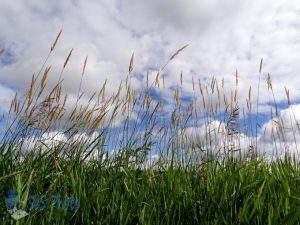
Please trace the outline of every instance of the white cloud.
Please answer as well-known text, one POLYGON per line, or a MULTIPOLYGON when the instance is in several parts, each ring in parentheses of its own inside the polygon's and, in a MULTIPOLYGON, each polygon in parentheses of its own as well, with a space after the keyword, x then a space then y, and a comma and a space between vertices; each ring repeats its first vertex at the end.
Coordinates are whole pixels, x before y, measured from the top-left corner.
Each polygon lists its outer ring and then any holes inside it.
POLYGON ((293 155, 294 153, 297 157, 299 156, 300 140, 300 104, 296 105, 292 105, 287 109, 281 110, 279 116, 272 119, 267 122, 262 126, 261 135, 259 138, 260 151, 265 153, 268 157, 276 157, 283 158, 286 153, 293 155))
MULTIPOLYGON (((90 55, 84 85, 85 90, 90 92, 99 87, 105 78, 109 78, 110 90, 114 88, 115 82, 125 78, 129 60, 132 52, 136 52, 135 72, 144 72, 148 67, 157 68, 165 62, 172 52, 187 42, 190 46, 166 70, 168 82, 171 86, 173 78, 183 70, 187 80, 193 75, 198 78, 210 77, 214 75, 230 80, 236 68, 239 69, 241 78, 244 83, 256 85, 260 57, 264 57, 264 77, 268 71, 273 75, 274 87, 279 87, 278 100, 285 99, 283 85, 289 86, 293 94, 299 88, 294 84, 299 70, 298 62, 300 45, 299 38, 299 6, 296 1, 249 1, 237 2, 232 0, 222 1, 198 1, 194 0, 182 2, 178 0, 152 1, 109 1, 105 0, 85 2, 81 1, 37 1, 33 0, 25 2, 4 0, 1 4, 0 15, 0 27, 2 31, 0 38, 0 42, 13 56, 13 63, 0 68, 1 79, 9 82, 19 88, 25 88, 23 84, 27 84, 32 73, 38 71, 40 65, 59 29, 63 28, 63 34, 55 53, 49 62, 55 66, 51 75, 52 83, 55 82, 68 51, 74 46, 75 50, 65 75, 65 85, 69 92, 76 92, 80 77, 81 68, 86 54, 90 55)), ((267 100, 267 96, 262 92, 262 100, 267 100)))
POLYGON ((1 84, 0 85, 0 114, 7 113, 9 110, 10 104, 15 94, 13 90, 1 84))
POLYGON ((242 133, 236 133, 229 136, 229 131, 225 123, 215 120, 217 121, 212 121, 203 125, 199 127, 190 127, 185 130, 184 135, 179 136, 185 136, 187 141, 191 140, 196 146, 199 151, 204 151, 222 158, 225 155, 230 155, 238 157, 239 156, 245 156, 249 153, 250 147, 253 143, 253 140, 242 133), (198 149, 199 146, 202 149, 198 149))
POLYGON ((34 150, 37 151, 37 150, 41 150, 44 152, 46 152, 52 149, 61 144, 62 144, 66 143, 67 139, 67 137, 61 132, 54 131, 52 132, 46 132, 44 133, 40 136, 31 136, 21 139, 19 143, 20 143, 20 147, 22 152, 24 153, 28 153, 34 150))
POLYGON ((96 145, 95 141, 99 140, 99 133, 95 132, 91 134, 83 133, 78 133, 71 137, 71 139, 62 132, 56 131, 50 132, 44 132, 41 136, 37 135, 33 136, 29 136, 21 139, 19 142, 19 146, 22 152, 26 154, 35 151, 50 152, 51 154, 54 148, 61 145, 63 152, 58 153, 61 155, 64 153, 69 153, 68 150, 75 151, 80 149, 74 149, 75 146, 83 147, 86 152, 93 150, 93 154, 99 150, 96 145))
MULTIPOLYGON (((272 119, 263 124, 259 132, 257 148, 259 156, 264 157, 268 160, 282 158, 287 154, 294 155, 299 158, 300 142, 300 104, 296 105, 291 105, 288 109, 280 110, 279 112, 279 116, 272 119)), ((191 138, 194 143, 200 145, 205 150, 211 150, 213 154, 219 154, 228 153, 232 150, 241 149, 242 156, 249 152, 251 144, 253 146, 252 150, 255 150, 255 138, 248 137, 242 133, 237 133, 229 137, 227 127, 223 122, 217 121, 213 121, 207 124, 198 127, 191 127, 186 129, 184 134, 186 138, 191 138)), ((239 150, 233 154, 237 156, 239 155, 239 150)))

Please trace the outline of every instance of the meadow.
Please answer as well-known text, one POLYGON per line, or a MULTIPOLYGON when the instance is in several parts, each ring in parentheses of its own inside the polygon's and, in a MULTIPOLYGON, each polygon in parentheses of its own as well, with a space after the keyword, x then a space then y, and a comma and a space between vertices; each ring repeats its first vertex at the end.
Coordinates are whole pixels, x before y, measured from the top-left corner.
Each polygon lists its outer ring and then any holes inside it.
MULTIPOLYGON (((156 73, 153 80, 150 74, 145 74, 145 82, 139 90, 134 89, 131 84, 134 73, 134 53, 129 61, 128 73, 113 92, 106 90, 109 80, 104 82, 97 92, 87 97, 82 88, 88 57, 84 60, 77 96, 70 97, 64 90, 64 73, 72 56, 73 48, 67 56, 56 84, 51 86, 47 83, 51 74, 51 66, 47 65, 62 32, 60 32, 51 47, 49 53, 39 71, 32 76, 31 83, 25 94, 17 92, 11 103, 0 145, 0 224, 215 224, 300 224, 300 170, 297 156, 293 154, 278 155, 277 149, 283 151, 287 150, 287 125, 280 118, 278 106, 270 75, 262 79, 263 59, 258 68, 258 82, 257 93, 253 94, 251 87, 247 90, 248 94, 244 105, 238 93, 239 73, 235 74, 235 85, 232 90, 226 89, 224 80, 219 80, 213 77, 209 84, 192 78, 190 88, 192 95, 187 99, 183 97, 184 73, 179 73, 179 85, 172 87, 173 95, 163 96, 168 83, 163 74, 164 68, 183 52, 188 45, 176 50, 156 73), (270 136, 274 149, 267 157, 259 148, 258 138, 261 126, 258 121, 259 113, 259 91, 269 91, 272 101, 270 117, 276 126, 270 136), (16 195, 16 203, 12 209, 7 208, 7 190, 12 190, 16 195), (29 214, 18 220, 13 219, 12 214, 17 210, 24 210, 29 214), (260 90, 260 84, 266 82, 268 90, 260 90)), ((286 87, 287 105, 292 106, 288 90, 286 87)), ((293 127, 289 131, 298 136, 299 128, 293 127)), ((290 116, 296 120, 292 107, 290 116)))

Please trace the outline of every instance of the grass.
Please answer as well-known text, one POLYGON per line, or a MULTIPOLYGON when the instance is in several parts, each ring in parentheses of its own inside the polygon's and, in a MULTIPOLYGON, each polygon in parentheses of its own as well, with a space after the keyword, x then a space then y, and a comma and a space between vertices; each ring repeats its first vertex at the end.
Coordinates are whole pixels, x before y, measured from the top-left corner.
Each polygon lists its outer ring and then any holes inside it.
MULTIPOLYGON (((58 193, 62 196, 69 197, 73 196, 80 199, 80 206, 77 211, 58 208, 47 205, 45 209, 39 211, 34 209, 30 211, 29 216, 22 220, 22 224, 188 224, 297 224, 300 216, 300 178, 299 167, 290 158, 269 164, 259 162, 253 158, 250 162, 240 161, 229 159, 222 162, 209 162, 197 167, 188 169, 180 168, 170 168, 164 171, 146 170, 133 170, 127 167, 104 167, 98 160, 88 164, 83 163, 79 158, 61 162, 61 172, 46 157, 38 156, 17 164, 12 163, 7 152, 1 159, 0 164, 2 173, 1 184, 1 193, 12 187, 16 190, 19 181, 23 189, 30 184, 30 193, 37 196, 46 195, 48 199, 51 193, 58 193), (33 174, 32 180, 28 183, 31 174, 33 174)), ((1 207, 1 216, 4 220, 2 224, 11 224, 11 219, 2 202, 1 207)))
MULTIPOLYGON (((236 75, 236 88, 227 95, 224 82, 213 78, 210 84, 203 84, 200 79, 197 86, 193 77, 191 87, 194 97, 185 102, 182 97, 183 74, 180 75, 180 83, 174 89, 173 99, 164 96, 162 91, 168 85, 163 75, 163 69, 188 46, 186 45, 177 50, 158 71, 153 81, 147 74, 145 86, 138 91, 131 88, 131 79, 134 67, 134 53, 130 60, 127 78, 113 93, 107 92, 106 81, 98 91, 87 97, 81 89, 82 81, 88 61, 88 56, 84 62, 78 92, 74 100, 63 91, 63 75, 71 58, 73 49, 69 53, 62 68, 57 84, 52 87, 47 87, 47 80, 51 72, 51 66, 46 66, 62 32, 60 31, 52 46, 39 72, 33 77, 29 88, 24 95, 16 94, 11 103, 7 126, 0 144, 0 224, 197 224, 300 224, 300 173, 297 158, 292 155, 270 161, 258 154, 257 138, 251 137, 251 133, 257 133, 259 96, 258 90, 255 128, 251 123, 247 123, 252 114, 251 86, 246 101, 246 108, 242 108, 241 100, 238 93, 238 71, 236 75), (11 188, 17 195, 17 208, 29 212, 27 216, 15 222, 7 210, 4 200, 5 194, 11 188), (191 126, 195 130, 201 126, 205 131, 204 136, 195 136, 191 131, 191 126), (217 144, 213 141, 217 135, 223 135, 222 142, 217 144), (51 205, 52 196, 59 196, 60 200, 51 205), (241 144, 241 139, 246 138, 249 143, 246 147, 241 144), (172 101, 172 109, 164 107, 172 101), (153 96, 153 89, 159 94, 153 96)), ((279 142, 279 146, 274 143, 274 148, 286 148, 287 139, 285 131, 288 125, 278 118, 277 105, 270 75, 267 77, 268 88, 276 106, 276 116, 270 115, 276 122, 276 128, 272 134, 273 142, 279 142)), ((262 80, 262 61, 260 62, 258 88, 262 80)), ((296 143, 297 128, 292 130, 296 143)), ((291 105, 288 88, 286 90, 289 105, 291 105)), ((290 119, 296 118, 291 108, 290 119)))

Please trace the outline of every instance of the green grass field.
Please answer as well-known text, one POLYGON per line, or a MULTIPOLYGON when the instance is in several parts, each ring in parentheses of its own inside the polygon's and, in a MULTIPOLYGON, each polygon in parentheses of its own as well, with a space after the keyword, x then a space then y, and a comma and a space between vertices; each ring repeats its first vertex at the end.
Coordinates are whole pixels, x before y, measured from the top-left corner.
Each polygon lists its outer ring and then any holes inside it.
MULTIPOLYGON (((59 172, 50 159, 42 156, 26 160, 22 163, 14 164, 8 152, 0 159, 1 175, 1 193, 12 187, 21 193, 20 198, 24 199, 28 189, 30 194, 38 196, 46 195, 49 200, 50 193, 59 193, 64 198, 73 196, 80 200, 80 206, 77 210, 65 209, 57 205, 51 206, 47 203, 44 209, 34 208, 29 211, 29 215, 23 219, 19 220, 19 224, 298 224, 300 216, 300 174, 299 167, 289 158, 281 162, 276 162, 268 164, 254 160, 247 162, 240 160, 225 160, 221 162, 208 162, 193 168, 169 168, 165 170, 136 170, 126 167, 114 167, 108 168, 98 161, 87 164, 76 158, 60 162, 59 172)), ((1 216, 4 224, 11 224, 12 219, 6 211, 5 204, 1 200, 1 216)))
MULTIPOLYGON (((12 102, 0 146, 0 224, 160 224, 300 224, 300 172, 297 157, 287 156, 270 161, 258 154, 257 140, 249 136, 258 130, 252 123, 243 123, 244 131, 240 127, 243 115, 249 122, 249 116, 257 117, 258 112, 252 109, 251 87, 247 100, 247 105, 242 115, 237 91, 238 83, 238 74, 236 74, 236 88, 229 97, 225 94, 223 83, 213 78, 211 84, 204 86, 200 80, 197 88, 193 78, 191 85, 195 98, 191 98, 189 102, 181 100, 182 73, 180 78, 181 82, 174 91, 172 109, 165 107, 162 89, 165 88, 165 81, 158 71, 153 83, 149 79, 141 90, 132 90, 130 79, 134 66, 134 57, 130 60, 127 79, 119 85, 113 93, 106 92, 106 81, 100 90, 82 102, 81 80, 75 103, 68 103, 68 94, 63 92, 63 74, 71 58, 72 50, 65 62, 57 84, 52 87, 47 87, 47 80, 51 70, 47 63, 59 38, 58 35, 40 71, 32 79, 31 85, 25 94, 16 95, 12 102), (250 141, 246 151, 242 150, 241 144, 215 147, 212 143, 215 134, 209 128, 212 122, 220 118, 225 127, 223 131, 226 144, 241 139, 239 133, 243 132, 250 141), (205 126, 207 132, 200 138, 195 138, 187 131, 191 127, 198 127, 205 126), (15 221, 16 209, 29 214, 15 221), (150 94, 153 88, 157 90, 155 98, 150 94), (12 208, 8 207, 8 199, 12 200, 12 208)), ((283 147, 286 141, 284 125, 280 120, 276 122, 278 129, 273 141, 279 140, 283 147)), ((268 89, 276 104, 271 77, 267 76, 268 89)), ((164 67, 176 57, 186 46, 176 51, 167 62, 164 67)), ((259 83, 264 81, 260 79, 262 68, 262 60, 259 70, 259 83)), ((87 58, 83 67, 82 78, 87 64, 87 58)), ((252 104, 259 106, 259 91, 257 101, 252 104)), ((288 105, 290 101, 287 88, 288 105)))

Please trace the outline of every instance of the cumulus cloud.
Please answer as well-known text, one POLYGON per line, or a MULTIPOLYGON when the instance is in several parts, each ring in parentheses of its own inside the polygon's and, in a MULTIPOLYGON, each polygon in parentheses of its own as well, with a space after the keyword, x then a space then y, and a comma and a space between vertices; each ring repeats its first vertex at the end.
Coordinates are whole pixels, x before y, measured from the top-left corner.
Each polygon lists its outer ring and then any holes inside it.
MULTIPOLYGON (((279 111, 278 117, 272 118, 263 124, 259 130, 259 135, 257 139, 257 152, 259 157, 263 157, 267 160, 279 159, 283 159, 285 155, 287 155, 299 157, 300 139, 300 104, 296 105, 292 105, 288 108, 279 111)), ((222 157, 226 154, 231 154, 234 156, 247 156, 247 153, 255 153, 256 138, 240 132, 238 132, 232 135, 228 135, 228 128, 225 123, 215 120, 198 127, 190 127, 179 133, 179 137, 184 137, 186 142, 191 141, 205 151, 209 151, 214 155, 222 157)))
POLYGON ((20 143, 20 149, 22 153, 28 153, 34 150, 41 150, 45 152, 52 148, 54 148, 60 144, 65 143, 67 140, 66 136, 61 132, 46 132, 39 136, 31 136, 24 138, 21 139, 19 143, 20 143))
POLYGON ((205 124, 199 127, 189 127, 179 136, 187 138, 187 140, 191 140, 194 145, 195 145, 199 151, 204 151, 221 158, 227 155, 231 155, 236 157, 240 156, 245 157, 250 153, 253 142, 252 138, 246 136, 245 134, 237 132, 235 133, 229 134, 230 132, 228 128, 225 123, 216 120, 205 124))
MULTIPOLYGON (((80 73, 84 58, 86 54, 90 55, 87 70, 87 75, 84 80, 84 88, 89 91, 95 90, 106 77, 112 82, 124 79, 131 53, 136 52, 135 72, 141 73, 151 68, 159 68, 176 49, 186 43, 190 45, 165 71, 167 79, 170 85, 177 81, 173 79, 183 69, 188 83, 191 76, 202 79, 209 78, 213 75, 224 77, 226 81, 233 79, 233 74, 236 68, 240 71, 241 80, 248 85, 257 81, 259 61, 262 56, 265 60, 263 77, 268 72, 272 73, 274 86, 278 89, 278 99, 284 99, 283 85, 289 86, 292 92, 296 92, 298 88, 294 85, 299 69, 298 62, 300 45, 298 40, 299 32, 299 4, 295 1, 251 1, 236 2, 231 0, 223 1, 198 1, 194 0, 185 2, 168 0, 164 1, 140 1, 136 0, 124 1, 117 0, 109 1, 105 0, 88 2, 80 1, 39 1, 31 0, 26 2, 5 0, 1 2, 0 21, 0 27, 2 31, 0 38, 0 43, 7 51, 5 59, 0 60, 2 65, 0 69, 1 79, 21 89, 29 82, 29 76, 38 70, 57 32, 62 28, 63 34, 56 51, 48 63, 56 66, 51 76, 52 82, 56 82, 59 71, 69 50, 75 48, 69 67, 65 74, 65 84, 69 92, 76 92, 78 88, 74 84, 80 80, 80 73)), ((262 100, 267 100, 267 96, 262 93, 262 100)), ((191 89, 190 84, 187 88, 191 89)))
POLYGON ((299 156, 300 138, 300 104, 296 105, 292 105, 288 108, 280 111, 278 117, 275 117, 267 122, 262 126, 261 134, 259 140, 260 151, 266 154, 270 158, 283 158, 285 154, 287 154, 299 156))
POLYGON ((7 87, 4 85, 0 84, 0 114, 4 114, 8 112, 9 111, 9 107, 12 100, 14 96, 15 92, 11 89, 7 87))
POLYGON ((91 151, 93 151, 89 159, 93 156, 94 157, 98 155, 99 149, 96 143, 100 136, 98 132, 93 132, 92 134, 88 134, 84 132, 75 134, 70 138, 62 132, 56 131, 50 132, 45 132, 41 135, 30 136, 20 139, 19 144, 20 149, 23 155, 24 154, 32 153, 32 151, 40 151, 44 153, 48 152, 52 153, 54 148, 58 147, 63 151, 58 153, 59 155, 68 154, 70 150, 73 152, 81 149, 77 149, 76 146, 82 147, 84 150, 83 155, 91 151))

